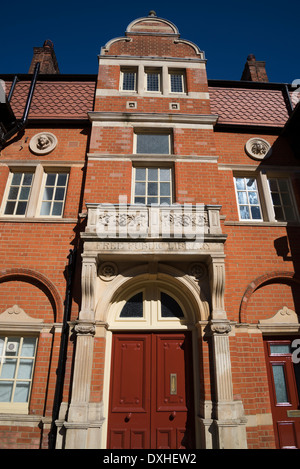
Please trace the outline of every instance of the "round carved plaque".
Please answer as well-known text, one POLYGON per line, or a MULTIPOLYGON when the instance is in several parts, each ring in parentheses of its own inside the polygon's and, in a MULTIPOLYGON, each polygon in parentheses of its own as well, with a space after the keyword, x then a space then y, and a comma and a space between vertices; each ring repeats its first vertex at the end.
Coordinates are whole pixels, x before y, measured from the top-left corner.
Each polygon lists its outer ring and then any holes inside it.
POLYGON ((105 281, 110 281, 114 279, 117 276, 118 272, 117 267, 114 263, 110 262, 105 262, 100 266, 99 273, 100 278, 105 281))
POLYGON ((245 150, 248 155, 249 156, 254 159, 259 160, 265 159, 269 157, 271 154, 271 145, 265 140, 261 138, 252 138, 247 141, 245 146, 245 150))
POLYGON ((31 138, 29 145, 30 148, 33 153, 40 154, 45 154, 49 153, 54 150, 57 144, 57 139, 55 135, 51 133, 47 132, 42 132, 38 134, 37 134, 31 138))

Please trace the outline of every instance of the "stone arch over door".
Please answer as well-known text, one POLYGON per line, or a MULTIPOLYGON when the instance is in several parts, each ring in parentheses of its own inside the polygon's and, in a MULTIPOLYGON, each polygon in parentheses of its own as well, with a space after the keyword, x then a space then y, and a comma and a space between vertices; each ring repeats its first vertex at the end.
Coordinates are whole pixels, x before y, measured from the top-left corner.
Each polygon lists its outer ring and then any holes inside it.
MULTIPOLYGON (((105 322, 107 327, 106 340, 106 352, 104 386, 104 398, 105 416, 108 417, 112 367, 113 338, 120 333, 150 334, 163 333, 171 335, 180 333, 189 334, 191 339, 192 367, 191 375, 196 395, 199 402, 199 372, 195 377, 195 370, 199 370, 199 353, 197 345, 198 333, 196 326, 200 321, 207 322, 209 315, 209 304, 198 280, 192 276, 186 274, 168 265, 161 265, 156 269, 149 270, 149 265, 140 266, 134 268, 130 268, 112 280, 106 288, 106 294, 103 295, 96 308, 96 320, 105 322), (143 296, 143 303, 145 307, 145 317, 136 319, 132 318, 120 319, 120 313, 123 309, 126 302, 139 293, 143 296), (162 300, 160 294, 172 299, 180 308, 182 312, 182 317, 172 317, 164 318, 160 316, 160 305, 162 300)), ((107 432, 108 422, 106 418, 103 426, 102 447, 106 447, 107 432)), ((194 411, 198 406, 193 401, 194 411)))
MULTIPOLYGON (((147 284, 158 284, 181 302, 186 304, 190 323, 196 323, 200 321, 208 321, 210 314, 210 303, 202 284, 197 278, 187 274, 175 268, 168 265, 160 264, 157 269, 151 271, 148 265, 142 265, 128 269, 123 272, 106 285, 98 302, 95 309, 95 317, 96 321, 105 322, 110 328, 113 312, 111 311, 117 308, 116 304, 121 301, 124 301, 124 295, 142 288, 147 284)), ((208 279, 203 278, 204 282, 208 279)))

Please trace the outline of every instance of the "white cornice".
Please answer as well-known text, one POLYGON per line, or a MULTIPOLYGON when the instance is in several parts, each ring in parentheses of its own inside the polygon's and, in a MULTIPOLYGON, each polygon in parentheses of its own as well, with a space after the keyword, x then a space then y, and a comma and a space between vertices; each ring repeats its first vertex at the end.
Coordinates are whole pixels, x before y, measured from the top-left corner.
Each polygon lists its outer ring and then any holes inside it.
POLYGON ((149 113, 113 112, 101 112, 93 111, 88 113, 89 120, 92 122, 117 122, 144 123, 150 122, 153 123, 167 123, 171 125, 176 123, 189 124, 194 124, 215 125, 218 119, 218 115, 211 114, 207 115, 179 114, 149 113))

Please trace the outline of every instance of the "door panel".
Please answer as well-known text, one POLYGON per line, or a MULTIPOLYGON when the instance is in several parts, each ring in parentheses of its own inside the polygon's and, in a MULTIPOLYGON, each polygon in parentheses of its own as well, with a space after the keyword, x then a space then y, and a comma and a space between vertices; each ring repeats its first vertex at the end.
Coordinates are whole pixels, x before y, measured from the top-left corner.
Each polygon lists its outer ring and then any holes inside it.
POLYGON ((193 422, 190 422, 190 413, 193 417, 193 400, 189 398, 191 394, 192 382, 192 367, 188 364, 192 363, 191 358, 191 342, 185 334, 180 333, 178 334, 157 334, 153 336, 153 362, 155 365, 152 370, 154 375, 152 381, 155 385, 152 394, 152 426, 153 432, 157 431, 157 449, 168 448, 166 449, 177 448, 182 446, 187 447, 188 443, 193 446, 193 422), (168 434, 168 440, 165 438, 168 434))
POLYGON ((142 334, 114 334, 113 339, 111 389, 108 435, 108 447, 112 449, 163 449, 194 448, 194 422, 191 337, 188 332, 181 333, 159 334, 154 333, 142 334))
POLYGON ((296 379, 299 365, 293 363, 292 358, 292 339, 269 339, 264 341, 271 402, 273 420, 276 443, 277 448, 300 448, 300 419, 299 392, 296 379))
POLYGON ((125 448, 144 449, 149 445, 150 435, 149 436, 150 414, 150 376, 148 371, 150 367, 151 336, 147 335, 114 335, 114 344, 112 358, 112 372, 111 386, 113 390, 111 397, 109 441, 110 449, 125 448))

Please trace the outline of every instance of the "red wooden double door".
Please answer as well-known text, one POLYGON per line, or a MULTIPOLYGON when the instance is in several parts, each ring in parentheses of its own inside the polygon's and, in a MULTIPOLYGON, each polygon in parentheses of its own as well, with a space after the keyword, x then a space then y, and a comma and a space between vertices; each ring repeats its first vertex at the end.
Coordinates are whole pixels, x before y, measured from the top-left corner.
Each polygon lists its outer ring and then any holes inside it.
POLYGON ((145 333, 129 334, 117 333, 113 335, 113 340, 108 431, 108 449, 167 449, 194 448, 194 417, 192 347, 191 335, 188 331, 177 333, 145 333))

